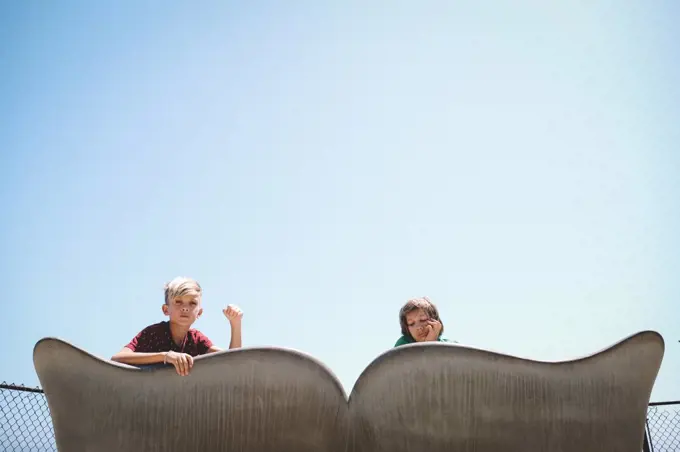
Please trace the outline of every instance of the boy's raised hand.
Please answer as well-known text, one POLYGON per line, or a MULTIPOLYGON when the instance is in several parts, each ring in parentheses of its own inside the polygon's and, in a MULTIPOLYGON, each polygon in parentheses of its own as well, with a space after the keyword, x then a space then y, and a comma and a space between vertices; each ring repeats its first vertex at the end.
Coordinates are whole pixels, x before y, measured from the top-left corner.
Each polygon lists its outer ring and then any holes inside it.
POLYGON ((223 313, 232 325, 239 324, 243 316, 243 312, 238 306, 230 304, 226 309, 223 309, 223 313))
POLYGON ((171 364, 175 367, 178 374, 182 376, 188 375, 190 371, 193 366, 193 357, 188 354, 171 351, 166 353, 165 361, 171 364))

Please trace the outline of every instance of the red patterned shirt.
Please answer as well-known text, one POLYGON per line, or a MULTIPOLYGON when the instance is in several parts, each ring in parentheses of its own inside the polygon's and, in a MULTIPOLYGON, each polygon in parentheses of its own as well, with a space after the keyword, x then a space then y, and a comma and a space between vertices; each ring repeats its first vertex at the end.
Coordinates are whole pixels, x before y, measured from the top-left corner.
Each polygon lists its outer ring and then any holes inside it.
POLYGON ((205 354, 213 344, 211 340, 198 330, 190 328, 181 345, 177 345, 172 339, 169 322, 165 321, 147 327, 137 334, 126 347, 134 352, 147 353, 154 353, 172 351, 188 354, 194 356, 205 354))

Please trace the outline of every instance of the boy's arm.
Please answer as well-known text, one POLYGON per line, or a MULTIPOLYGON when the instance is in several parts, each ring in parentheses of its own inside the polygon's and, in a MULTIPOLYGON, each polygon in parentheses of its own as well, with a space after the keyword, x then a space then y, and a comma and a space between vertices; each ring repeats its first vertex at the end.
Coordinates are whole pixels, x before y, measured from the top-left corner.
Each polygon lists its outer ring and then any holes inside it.
POLYGON ((121 351, 115 354, 111 359, 114 361, 132 365, 140 365, 160 363, 164 363, 173 365, 179 375, 188 375, 193 365, 193 357, 187 354, 174 352, 170 351, 166 352, 135 352, 125 346, 121 351))
POLYGON ((152 333, 151 327, 146 327, 141 331, 119 352, 112 356, 111 360, 131 365, 143 365, 148 364, 163 363, 166 358, 167 352, 159 352, 149 347, 152 333))
MULTIPOLYGON (((240 323, 236 325, 232 323, 231 330, 231 337, 230 342, 229 349, 240 348, 242 345, 241 327, 240 323)), ((223 351, 223 349, 215 345, 211 345, 207 350, 207 353, 212 353, 216 352, 223 351)))
POLYGON ((241 323, 239 318, 239 322, 231 322, 231 335, 229 348, 232 349, 237 348, 241 348, 242 344, 241 323))
POLYGON ((123 349, 111 357, 111 360, 122 363, 132 365, 139 365, 159 363, 163 363, 168 352, 146 353, 135 352, 128 347, 124 347, 123 349))
POLYGON ((242 337, 241 328, 243 313, 241 309, 237 306, 233 305, 229 305, 223 312, 225 316, 228 320, 230 324, 231 328, 231 335, 229 349, 239 348, 242 346, 242 337))
MULTIPOLYGON (((240 308, 234 305, 230 305, 225 309, 223 309, 223 313, 230 323, 231 327, 231 335, 229 349, 242 348, 242 338, 241 321, 243 314, 240 308)), ((206 353, 210 353, 222 351, 223 349, 212 344, 208 349, 206 353)))

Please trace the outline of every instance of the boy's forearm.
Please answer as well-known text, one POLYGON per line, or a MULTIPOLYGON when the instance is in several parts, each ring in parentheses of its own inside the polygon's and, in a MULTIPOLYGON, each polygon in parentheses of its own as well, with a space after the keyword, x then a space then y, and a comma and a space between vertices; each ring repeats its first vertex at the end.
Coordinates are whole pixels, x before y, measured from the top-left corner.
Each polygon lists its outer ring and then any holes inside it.
POLYGON ((119 353, 113 356, 111 360, 118 362, 131 365, 141 365, 148 364, 163 363, 165 359, 167 352, 149 353, 144 353, 130 352, 128 353, 119 353))
POLYGON ((231 338, 229 348, 232 349, 237 348, 241 348, 242 344, 241 324, 237 325, 231 325, 231 338))

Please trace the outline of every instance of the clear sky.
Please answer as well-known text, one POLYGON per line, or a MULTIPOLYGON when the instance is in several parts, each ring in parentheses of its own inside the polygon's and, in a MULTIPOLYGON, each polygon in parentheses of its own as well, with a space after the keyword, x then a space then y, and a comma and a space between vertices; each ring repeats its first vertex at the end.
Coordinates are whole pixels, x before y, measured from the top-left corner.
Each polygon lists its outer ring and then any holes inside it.
POLYGON ((232 302, 244 309, 244 346, 275 345, 300 349, 324 361, 338 376, 348 392, 363 369, 399 338, 398 309, 408 297, 429 295, 439 306, 448 336, 463 343, 539 360, 569 359, 596 352, 640 330, 654 329, 666 337, 666 354, 652 400, 680 399, 680 153, 680 116, 677 1, 515 2, 305 1, 283 2, 121 2, 84 0, 57 2, 3 2, 0 8, 0 150, 2 157, 0 244, 5 345, 0 366, 0 380, 37 386, 31 350, 40 337, 58 336, 102 357, 110 357, 144 327, 162 319, 163 283, 178 275, 194 276, 203 284, 205 314, 195 326, 219 344, 228 346, 229 329, 220 309, 232 302))

